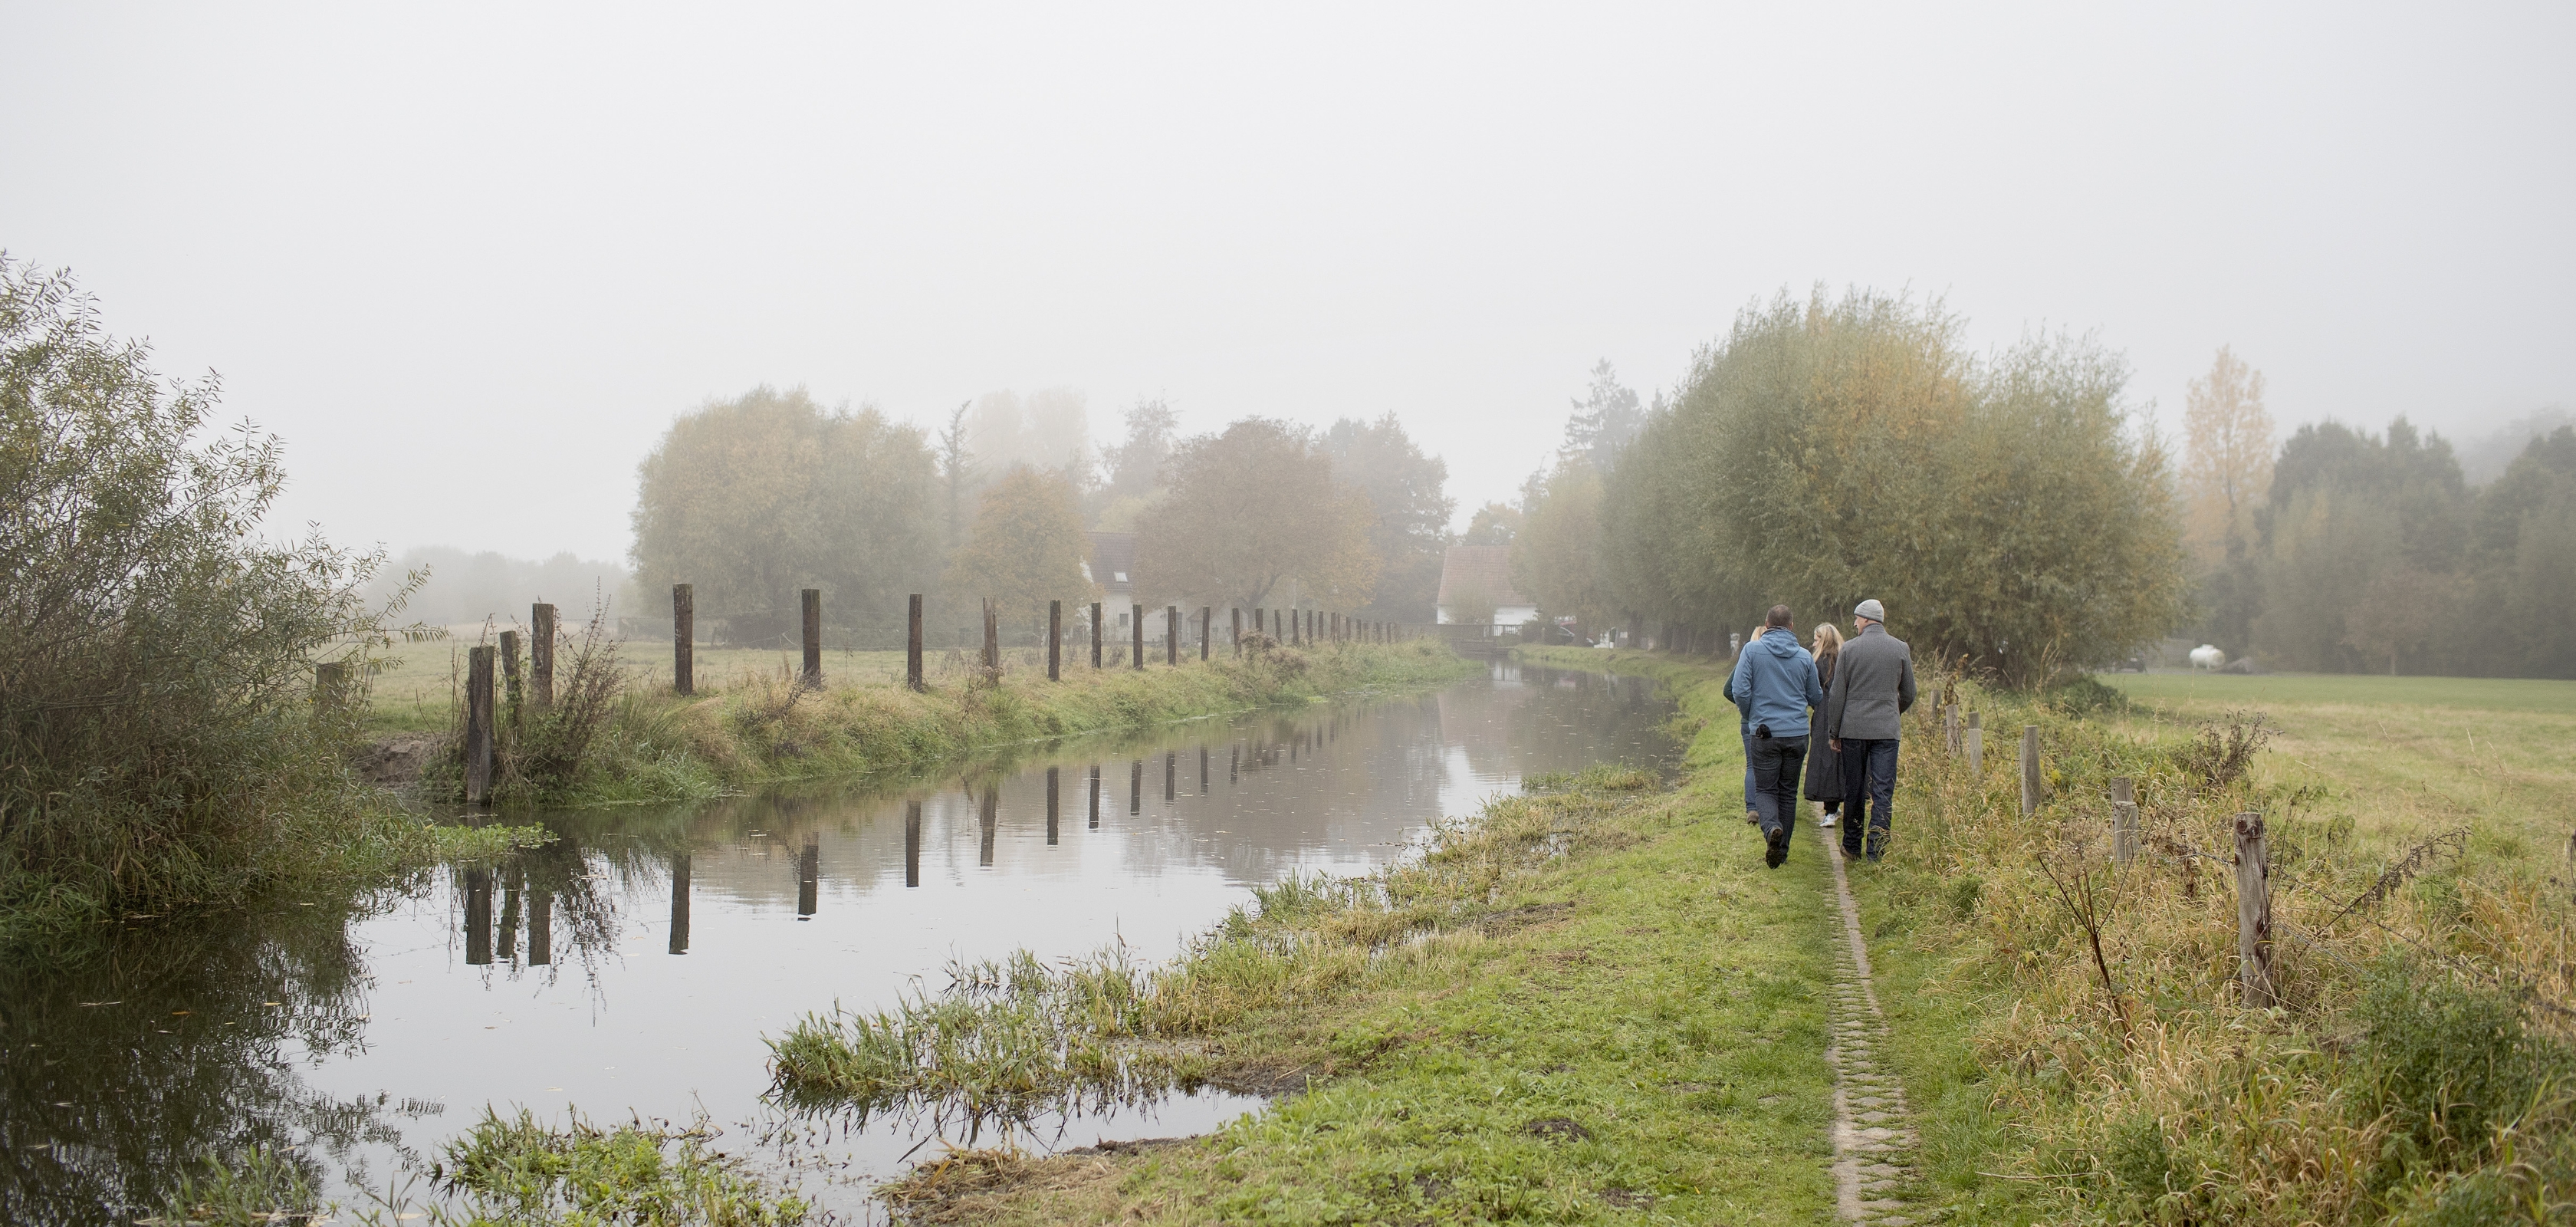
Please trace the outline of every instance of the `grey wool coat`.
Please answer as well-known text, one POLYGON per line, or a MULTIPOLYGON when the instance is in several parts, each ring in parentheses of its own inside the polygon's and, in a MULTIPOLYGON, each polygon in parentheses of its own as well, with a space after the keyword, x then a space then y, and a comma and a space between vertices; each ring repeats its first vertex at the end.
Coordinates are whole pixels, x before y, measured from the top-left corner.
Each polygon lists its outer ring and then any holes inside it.
POLYGON ((1900 737, 1900 715, 1911 707, 1917 695, 1908 644, 1886 633, 1882 625, 1873 624, 1846 642, 1840 651, 1834 683, 1828 696, 1824 722, 1827 736, 1834 739, 1891 740, 1900 737))

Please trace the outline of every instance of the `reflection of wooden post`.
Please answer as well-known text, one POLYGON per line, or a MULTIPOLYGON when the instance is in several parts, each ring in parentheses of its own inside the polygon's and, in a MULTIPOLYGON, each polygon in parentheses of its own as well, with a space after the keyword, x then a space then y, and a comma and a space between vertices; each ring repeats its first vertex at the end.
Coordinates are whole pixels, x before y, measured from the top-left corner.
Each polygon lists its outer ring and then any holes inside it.
POLYGON ((1204 745, 1199 748, 1199 792, 1203 795, 1210 791, 1210 766, 1209 751, 1204 745))
POLYGON ((469 650, 464 772, 467 803, 481 804, 489 800, 492 782, 494 721, 494 648, 478 645, 469 650))
POLYGON ((819 844, 817 835, 809 832, 804 837, 798 860, 799 899, 797 913, 801 920, 816 915, 819 889, 819 844))
POLYGON ((2272 941, 2265 823, 2260 813, 2248 812, 2235 815, 2233 826, 2236 844, 2236 869, 2239 903, 2239 937, 2240 975, 2245 1005, 2263 1009, 2278 1003, 2271 971, 2272 941))
POLYGON ((1056 846, 1058 841, 1059 791, 1059 768, 1051 765, 1047 768, 1046 781, 1046 831, 1048 846, 1056 846))
POLYGON ((1096 670, 1103 668, 1103 604, 1094 601, 1090 607, 1091 667, 1096 670))
POLYGON ((465 962, 469 965, 489 965, 493 962, 492 941, 492 911, 490 871, 480 866, 469 866, 464 873, 466 894, 464 912, 466 947, 465 962))
POLYGON ((2111 782, 2111 796, 2113 816, 2113 857, 2116 864, 2126 867, 2135 860, 2139 841, 2138 808, 2135 799, 2133 778, 2116 776, 2111 782))
POLYGON ((1981 725, 1981 713, 1972 711, 1966 714, 1965 742, 1971 780, 1979 782, 1981 788, 1981 774, 1983 731, 1981 725))
POLYGON ((531 607, 531 636, 529 646, 531 674, 531 699, 539 711, 550 709, 554 700, 554 662, 557 631, 557 611, 555 605, 535 602, 531 607))
POLYGON ((1165 760, 1164 799, 1167 805, 1176 802, 1176 777, 1177 755, 1176 751, 1167 751, 1165 760))
POLYGON ((801 679, 803 686, 819 689, 823 684, 822 653, 822 606, 820 589, 807 588, 800 591, 802 660, 801 679))
POLYGON ((2035 815, 2044 800, 2040 762, 2039 729, 2037 725, 2026 725, 2023 730, 2020 761, 2021 789, 2021 813, 2025 818, 2035 815))
POLYGON ((924 638, 923 631, 924 611, 922 594, 909 594, 907 644, 907 687, 917 693, 926 689, 924 674, 924 638))
POLYGON ((1088 829, 1097 830, 1100 822, 1101 772, 1099 765, 1094 763, 1089 770, 1088 829))
POLYGON ((1050 682, 1060 681, 1061 633, 1062 605, 1061 600, 1049 600, 1048 652, 1048 678, 1050 682))
POLYGON ((993 867, 997 832, 998 780, 987 784, 979 809, 979 867, 993 867))
POLYGON ((530 913, 528 961, 531 965, 545 965, 551 962, 551 931, 552 891, 540 888, 532 891, 530 899, 530 913))
POLYGON ((676 695, 687 696, 693 694, 693 666, 694 616, 693 585, 683 583, 673 585, 674 647, 674 687, 676 695))
POLYGON ((1139 604, 1131 603, 1131 623, 1132 645, 1131 653, 1132 667, 1140 671, 1145 668, 1144 650, 1143 607, 1139 604))
POLYGON ((682 851, 672 858, 672 891, 668 953, 675 955, 686 955, 689 943, 690 893, 690 854, 682 851))
POLYGON ((917 888, 920 884, 921 820, 921 806, 918 800, 907 801, 905 827, 906 888, 917 888))
POLYGON ((1130 803, 1130 816, 1140 815, 1143 780, 1143 763, 1141 759, 1131 760, 1130 803))

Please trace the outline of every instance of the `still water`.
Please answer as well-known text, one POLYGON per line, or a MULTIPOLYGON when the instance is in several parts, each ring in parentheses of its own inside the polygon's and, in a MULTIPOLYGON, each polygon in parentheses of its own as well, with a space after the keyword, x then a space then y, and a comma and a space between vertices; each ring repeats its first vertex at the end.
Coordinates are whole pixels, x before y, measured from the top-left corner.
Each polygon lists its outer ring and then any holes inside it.
MULTIPOLYGON (((363 900, 296 900, 200 929, 139 925, 75 960, 24 960, 0 973, 0 1217, 10 1224, 121 1224, 155 1208, 174 1171, 200 1156, 253 1143, 289 1146, 344 1207, 403 1184, 489 1108, 712 1123, 725 1132, 719 1147, 770 1169, 849 1218, 865 1218, 869 1183, 963 1135, 922 1119, 852 1122, 792 1111, 771 1100, 763 1039, 832 1004, 867 1010, 946 985, 946 967, 1026 949, 1052 960, 1122 942, 1144 959, 1167 958, 1260 886, 1297 872, 1361 873, 1405 854, 1439 815, 1463 815, 1532 775, 1615 761, 1664 769, 1678 751, 1661 726, 1671 711, 1642 680, 1496 664, 1491 675, 1424 695, 1360 699, 1182 723, 1141 734, 1036 747, 934 779, 795 787, 686 807, 543 814, 559 841, 492 867, 443 868, 363 900)), ((1054 1122, 1016 1140, 1037 1150, 1206 1131, 1262 1101, 1212 1090, 1054 1122)))

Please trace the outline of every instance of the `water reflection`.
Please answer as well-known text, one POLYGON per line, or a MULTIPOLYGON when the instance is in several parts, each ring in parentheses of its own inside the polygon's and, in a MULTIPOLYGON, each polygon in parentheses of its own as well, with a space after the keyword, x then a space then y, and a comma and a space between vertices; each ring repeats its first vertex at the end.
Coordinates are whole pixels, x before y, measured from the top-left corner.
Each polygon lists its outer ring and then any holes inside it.
MULTIPOLYGON (((354 910, 295 906, 193 929, 119 932, 83 956, 17 962, 0 975, 0 1222, 123 1223, 154 1207, 168 1178, 206 1151, 285 1142, 344 1203, 419 1159, 488 1105, 686 1118, 701 1106, 718 1121, 803 1136, 853 1173, 890 1172, 922 1137, 882 1121, 861 1132, 789 1123, 760 1098, 769 1081, 762 1042, 813 1009, 877 1009, 945 967, 1025 947, 1051 960, 1125 941, 1142 959, 1166 957, 1256 886, 1296 871, 1359 872, 1400 854, 1431 817, 1464 812, 1525 776, 1612 760, 1668 765, 1667 708, 1636 682, 1503 668, 1495 677, 1420 696, 1195 722, 1136 736, 1021 749, 937 780, 802 785, 703 805, 609 809, 544 816, 558 842, 505 860, 432 872, 354 910), (1066 772, 1081 772, 1083 822, 1060 822, 1066 772), (1160 759, 1163 799, 1147 813, 1148 763, 1160 759), (1125 765, 1125 817, 1102 796, 1125 765), (1198 788, 1183 788, 1184 756, 1197 758, 1198 788)), ((1207 1094, 1079 1119, 1084 1138, 1203 1131, 1252 1101, 1207 1094)))

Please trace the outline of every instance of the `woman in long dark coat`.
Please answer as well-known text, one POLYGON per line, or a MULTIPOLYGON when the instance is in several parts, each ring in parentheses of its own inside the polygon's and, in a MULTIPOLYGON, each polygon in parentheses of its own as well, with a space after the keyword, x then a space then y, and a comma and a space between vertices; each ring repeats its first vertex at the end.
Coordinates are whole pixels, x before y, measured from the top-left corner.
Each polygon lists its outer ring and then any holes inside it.
MULTIPOLYGON (((1812 724, 1803 791, 1804 798, 1822 803, 1820 827, 1829 828, 1836 826, 1839 807, 1844 795, 1839 757, 1825 735, 1821 709, 1812 724)), ((1820 681, 1830 697, 1842 640, 1838 629, 1831 623, 1817 625, 1811 649, 1820 681)))

